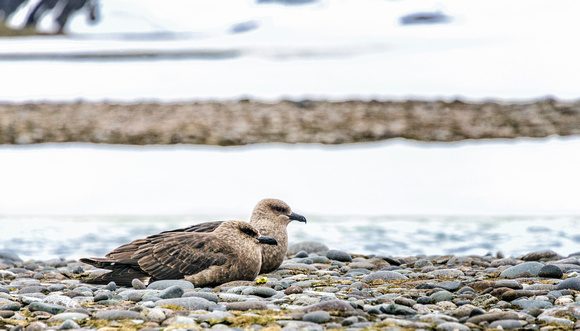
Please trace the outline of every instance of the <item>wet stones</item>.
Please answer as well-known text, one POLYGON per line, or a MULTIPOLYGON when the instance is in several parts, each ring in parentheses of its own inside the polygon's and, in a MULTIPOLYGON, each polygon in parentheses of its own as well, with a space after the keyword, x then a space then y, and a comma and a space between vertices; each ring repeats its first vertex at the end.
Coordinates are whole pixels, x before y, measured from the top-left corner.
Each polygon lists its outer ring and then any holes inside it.
POLYGON ((526 262, 509 268, 505 270, 500 273, 500 277, 511 278, 532 277, 536 277, 543 266, 544 268, 544 264, 537 262, 526 262))
MULTIPOLYGON (((498 258, 490 256, 414 256, 391 258, 347 254, 352 261, 341 261, 327 257, 328 250, 320 254, 300 249, 295 256, 289 255, 280 268, 267 275, 260 275, 260 281, 235 281, 217 287, 197 288, 183 280, 165 280, 153 282, 142 288, 117 286, 113 283, 106 285, 89 285, 77 280, 52 276, 77 269, 78 262, 64 260, 65 266, 50 270, 51 278, 32 276, 43 273, 44 261, 9 267, 15 278, 0 278, 0 321, 17 321, 25 331, 40 328, 65 330, 96 325, 104 331, 112 328, 149 329, 231 329, 290 328, 316 330, 339 328, 353 329, 364 328, 374 329, 395 328, 441 330, 459 330, 501 328, 505 330, 518 329, 542 330, 547 325, 556 329, 569 329, 577 326, 574 321, 580 319, 580 281, 573 269, 561 269, 559 265, 580 266, 576 257, 554 260, 555 254, 543 255, 536 261, 524 261, 520 258, 498 258), (554 268, 559 268, 563 275, 558 278, 554 268), (490 266, 500 260, 497 267, 490 266), (393 266, 389 260, 400 265, 393 266)), ((89 275, 93 273, 92 267, 82 265, 89 275)), ((64 263, 60 259, 51 263, 64 263)))

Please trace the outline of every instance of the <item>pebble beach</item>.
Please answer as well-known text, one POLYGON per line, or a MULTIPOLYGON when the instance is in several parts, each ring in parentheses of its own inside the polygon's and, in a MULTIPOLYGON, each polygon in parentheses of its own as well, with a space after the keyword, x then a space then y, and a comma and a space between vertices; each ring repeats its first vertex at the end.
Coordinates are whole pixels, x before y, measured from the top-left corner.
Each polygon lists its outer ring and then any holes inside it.
POLYGON ((515 257, 491 256, 420 255, 407 257, 360 255, 332 249, 319 242, 300 242, 290 246, 286 260, 275 272, 260 275, 255 281, 236 281, 213 288, 197 288, 185 280, 160 280, 147 285, 135 279, 131 287, 120 287, 113 283, 106 285, 91 285, 82 282, 104 271, 74 260, 56 259, 41 261, 23 261, 14 253, 0 250, 0 330, 198 330, 209 329, 292 330, 359 329, 404 330, 475 330, 490 329, 563 330, 580 328, 580 276, 580 253, 562 256, 551 250, 538 251, 515 257))

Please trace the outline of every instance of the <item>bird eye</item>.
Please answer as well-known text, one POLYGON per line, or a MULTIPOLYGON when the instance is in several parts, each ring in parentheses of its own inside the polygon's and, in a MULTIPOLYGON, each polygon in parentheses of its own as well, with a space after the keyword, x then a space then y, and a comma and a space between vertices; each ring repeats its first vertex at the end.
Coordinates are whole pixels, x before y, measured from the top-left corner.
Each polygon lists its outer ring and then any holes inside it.
POLYGON ((257 234, 256 232, 249 228, 243 228, 242 231, 243 232, 248 235, 253 237, 258 235, 257 234))
POLYGON ((284 208, 280 206, 273 206, 273 209, 278 212, 282 213, 285 212, 285 208, 284 208))

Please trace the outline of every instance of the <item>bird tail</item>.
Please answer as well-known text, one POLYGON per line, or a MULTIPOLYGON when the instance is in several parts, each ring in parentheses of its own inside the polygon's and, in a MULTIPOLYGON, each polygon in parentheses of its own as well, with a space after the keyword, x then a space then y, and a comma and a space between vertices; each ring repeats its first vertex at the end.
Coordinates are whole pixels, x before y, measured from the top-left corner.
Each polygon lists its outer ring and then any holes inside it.
POLYGON ((82 258, 80 261, 94 266, 98 268, 108 269, 112 271, 93 278, 84 280, 83 282, 91 284, 107 284, 113 281, 119 286, 132 286, 132 280, 137 278, 142 281, 144 281, 151 276, 140 269, 136 269, 131 265, 125 264, 116 260, 107 258, 82 258))

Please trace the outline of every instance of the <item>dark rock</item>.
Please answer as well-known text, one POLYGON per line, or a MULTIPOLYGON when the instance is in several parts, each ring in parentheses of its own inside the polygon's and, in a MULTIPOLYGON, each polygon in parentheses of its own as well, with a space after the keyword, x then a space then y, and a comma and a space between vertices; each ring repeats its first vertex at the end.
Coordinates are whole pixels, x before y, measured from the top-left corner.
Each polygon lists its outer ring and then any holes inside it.
POLYGON ((308 253, 305 251, 303 250, 301 251, 297 253, 296 253, 294 257, 297 258, 304 258, 308 257, 308 253))
POLYGON ((540 277, 550 278, 554 278, 559 279, 563 277, 563 272, 558 266, 554 265, 545 265, 539 270, 538 275, 540 277))
POLYGON ((330 250, 326 253, 326 257, 330 259, 339 261, 344 262, 350 262, 352 261, 352 257, 347 253, 342 251, 336 250, 330 250))
POLYGON ((59 305, 54 304, 50 304, 38 302, 32 302, 28 307, 28 308, 31 312, 36 311, 42 311, 47 312, 54 315, 66 311, 67 307, 59 305))

